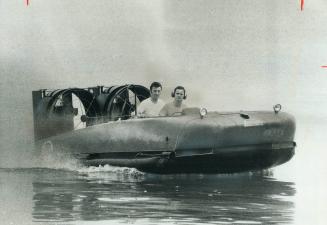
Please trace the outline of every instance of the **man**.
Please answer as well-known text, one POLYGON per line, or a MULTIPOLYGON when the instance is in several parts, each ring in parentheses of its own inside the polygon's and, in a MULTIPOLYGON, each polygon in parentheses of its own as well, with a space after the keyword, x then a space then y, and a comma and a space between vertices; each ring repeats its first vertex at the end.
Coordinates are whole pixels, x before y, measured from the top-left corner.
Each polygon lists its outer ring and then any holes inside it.
POLYGON ((167 103, 161 110, 159 114, 161 116, 176 116, 181 115, 183 109, 187 107, 183 102, 184 99, 186 99, 186 95, 185 88, 181 86, 177 86, 172 93, 172 97, 174 98, 173 102, 167 103))
POLYGON ((158 82, 153 82, 150 86, 150 98, 147 99, 142 101, 139 106, 138 109, 138 117, 154 117, 159 116, 159 113, 165 103, 160 99, 159 99, 162 89, 162 85, 158 82))

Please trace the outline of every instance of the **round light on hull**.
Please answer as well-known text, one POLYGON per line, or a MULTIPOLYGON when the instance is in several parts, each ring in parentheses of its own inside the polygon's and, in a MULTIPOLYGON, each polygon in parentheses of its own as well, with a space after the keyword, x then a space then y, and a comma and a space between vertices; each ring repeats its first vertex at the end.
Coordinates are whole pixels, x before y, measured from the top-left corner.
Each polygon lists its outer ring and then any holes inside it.
POLYGON ((277 104, 273 106, 274 111, 276 114, 281 110, 282 106, 279 104, 277 104))
POLYGON ((201 118, 202 118, 207 115, 207 109, 205 108, 201 108, 200 110, 200 114, 201 118))

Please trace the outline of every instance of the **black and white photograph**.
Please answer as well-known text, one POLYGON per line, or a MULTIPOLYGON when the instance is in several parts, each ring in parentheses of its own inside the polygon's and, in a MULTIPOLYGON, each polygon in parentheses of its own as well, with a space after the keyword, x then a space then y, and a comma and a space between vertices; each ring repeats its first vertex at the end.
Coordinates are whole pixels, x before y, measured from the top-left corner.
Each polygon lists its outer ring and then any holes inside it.
POLYGON ((128 224, 145 225, 258 224, 327 225, 327 155, 324 135, 327 129, 327 2, 321 0, 67 0, 0 0, 0 225, 100 225, 128 224))

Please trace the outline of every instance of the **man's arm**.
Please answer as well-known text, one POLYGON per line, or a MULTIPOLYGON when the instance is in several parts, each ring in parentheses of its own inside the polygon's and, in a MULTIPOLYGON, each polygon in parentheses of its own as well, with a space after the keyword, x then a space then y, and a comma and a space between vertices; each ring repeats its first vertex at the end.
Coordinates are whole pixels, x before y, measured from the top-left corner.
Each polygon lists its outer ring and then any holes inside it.
POLYGON ((137 117, 141 117, 141 118, 145 117, 145 111, 144 102, 141 102, 137 109, 137 117))

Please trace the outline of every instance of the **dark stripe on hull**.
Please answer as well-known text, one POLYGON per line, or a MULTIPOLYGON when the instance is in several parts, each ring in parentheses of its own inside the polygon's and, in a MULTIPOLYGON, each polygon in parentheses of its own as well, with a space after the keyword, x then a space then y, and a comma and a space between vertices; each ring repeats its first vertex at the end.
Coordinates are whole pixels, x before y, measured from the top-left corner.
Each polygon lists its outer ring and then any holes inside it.
POLYGON ((92 156, 82 161, 89 166, 96 166, 108 164, 114 166, 129 167, 136 168, 142 171, 147 172, 164 174, 179 173, 231 173, 260 170, 270 168, 284 163, 290 160, 294 154, 295 143, 291 142, 288 143, 269 144, 252 146, 239 146, 224 148, 193 151, 193 154, 181 154, 183 151, 176 150, 176 152, 167 152, 152 154, 132 153, 128 155, 120 155, 117 152, 114 158, 112 154, 110 158, 104 158, 105 155, 92 156))

